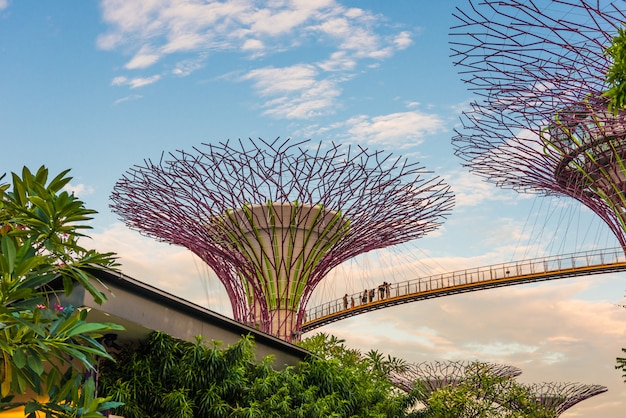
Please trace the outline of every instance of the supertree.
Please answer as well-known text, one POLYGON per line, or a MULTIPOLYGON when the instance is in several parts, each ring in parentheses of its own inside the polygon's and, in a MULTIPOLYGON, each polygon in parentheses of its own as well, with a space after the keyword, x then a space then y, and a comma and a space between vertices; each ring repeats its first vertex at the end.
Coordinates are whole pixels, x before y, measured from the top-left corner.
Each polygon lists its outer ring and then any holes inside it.
POLYGON ((407 242, 438 228, 453 204, 453 197, 447 185, 436 176, 423 177, 429 174, 423 167, 387 153, 356 147, 288 140, 259 141, 229 141, 195 147, 191 152, 179 151, 165 155, 156 164, 149 160, 128 170, 116 184, 112 196, 112 209, 129 227, 158 240, 186 247, 203 260, 216 274, 229 295, 234 318, 288 341, 299 337, 306 305, 316 285, 335 267, 346 260, 369 251, 407 242))
POLYGON ((444 387, 457 385, 465 381, 468 377, 482 373, 487 373, 491 376, 495 377, 510 378, 517 377, 522 373, 521 369, 514 366, 491 363, 479 362, 457 361, 436 361, 434 362, 425 362, 414 364, 409 364, 405 370, 393 373, 392 380, 396 386, 408 392, 413 389, 419 384, 422 389, 420 401, 426 402, 431 393, 444 387))
POLYGON ((596 395, 606 392, 607 388, 600 385, 596 385, 576 383, 552 382, 546 382, 531 385, 531 390, 535 395, 538 403, 547 410, 551 412, 557 417, 576 404, 596 395))
POLYGON ((623 7, 605 1, 569 0, 484 0, 479 3, 469 2, 469 7, 456 9, 455 16, 459 23, 451 29, 453 57, 465 81, 478 97, 462 117, 463 127, 457 130, 453 141, 455 152, 473 172, 500 186, 522 192, 570 196, 587 206, 606 223, 626 251, 626 111, 608 111, 608 98, 603 96, 607 89, 606 74, 613 61, 606 50, 626 21, 623 7))

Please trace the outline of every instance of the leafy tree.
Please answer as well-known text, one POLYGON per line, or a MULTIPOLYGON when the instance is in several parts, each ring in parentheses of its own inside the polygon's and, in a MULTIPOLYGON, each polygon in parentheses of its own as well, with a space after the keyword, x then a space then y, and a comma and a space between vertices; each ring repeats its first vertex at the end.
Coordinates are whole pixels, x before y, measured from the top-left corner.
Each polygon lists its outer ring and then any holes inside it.
POLYGON ((24 167, 21 177, 12 172, 12 184, 3 183, 4 176, 0 177, 0 331, 0 370, 1 384, 0 411, 22 406, 30 417, 34 417, 37 410, 45 412, 47 417, 102 416, 97 412, 112 406, 105 400, 96 396, 93 378, 85 378, 85 371, 92 371, 98 358, 110 358, 105 349, 96 339, 103 333, 120 329, 116 324, 87 323, 85 310, 62 306, 57 297, 59 285, 67 295, 72 291, 74 283, 79 283, 100 303, 107 298, 94 285, 93 269, 111 268, 116 265, 113 253, 100 253, 80 247, 78 241, 95 211, 85 208, 83 202, 62 189, 71 179, 66 170, 48 181, 48 170, 43 166, 35 173, 24 167))
MULTIPOLYGON (((626 358, 622 357, 618 357, 616 360, 617 362, 617 366, 616 364, 615 368, 621 370, 623 373, 622 377, 625 378, 624 382, 626 382, 626 358)), ((626 348, 622 348, 622 352, 626 353, 626 348)))
POLYGON ((473 417, 494 418, 524 418, 528 417, 541 418, 555 418, 555 414, 542 407, 536 400, 536 396, 532 393, 530 388, 517 382, 511 377, 505 377, 494 374, 485 364, 477 362, 469 365, 466 369, 464 378, 458 382, 444 387, 430 393, 418 381, 416 389, 418 398, 425 399, 426 408, 420 411, 418 416, 428 418, 469 418, 473 417))
POLYGON ((626 106, 626 29, 619 29, 617 34, 613 39, 611 45, 604 51, 613 59, 606 75, 606 79, 609 89, 602 95, 609 98, 609 109, 616 112, 626 106))
POLYGON ((322 358, 313 356, 295 367, 288 367, 279 371, 272 369, 272 357, 268 356, 259 362, 254 362, 253 339, 249 336, 224 349, 217 342, 206 343, 199 338, 193 343, 181 341, 160 332, 154 332, 147 341, 136 347, 126 347, 117 357, 117 363, 104 363, 100 376, 100 388, 108 396, 125 404, 116 413, 129 418, 152 416, 185 417, 343 417, 404 417, 409 403, 405 394, 393 391, 390 382, 372 375, 356 361, 355 351, 336 349, 337 358, 322 358))

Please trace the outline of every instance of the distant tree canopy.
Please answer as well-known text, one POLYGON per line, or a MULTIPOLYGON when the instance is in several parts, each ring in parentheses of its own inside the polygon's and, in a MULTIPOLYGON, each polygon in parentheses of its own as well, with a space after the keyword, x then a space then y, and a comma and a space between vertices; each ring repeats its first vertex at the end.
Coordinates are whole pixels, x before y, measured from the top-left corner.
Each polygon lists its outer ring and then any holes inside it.
POLYGON ((612 58, 612 62, 606 75, 606 81, 609 89, 603 95, 609 98, 609 109, 616 112, 626 106, 626 29, 619 29, 611 44, 606 50, 606 54, 612 58))

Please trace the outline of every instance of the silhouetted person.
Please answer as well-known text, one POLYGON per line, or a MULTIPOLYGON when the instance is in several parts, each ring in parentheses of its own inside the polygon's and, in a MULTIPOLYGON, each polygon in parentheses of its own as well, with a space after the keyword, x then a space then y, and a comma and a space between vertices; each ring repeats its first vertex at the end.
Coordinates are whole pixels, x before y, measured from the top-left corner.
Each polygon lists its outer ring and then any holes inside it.
POLYGON ((347 310, 348 304, 348 294, 345 294, 343 298, 344 311, 346 308, 347 310))
POLYGON ((367 290, 364 290, 361 300, 362 304, 363 304, 367 303, 367 297, 368 293, 367 290))
POLYGON ((385 298, 385 288, 386 282, 382 283, 384 284, 379 285, 378 289, 379 293, 379 300, 381 300, 385 298))

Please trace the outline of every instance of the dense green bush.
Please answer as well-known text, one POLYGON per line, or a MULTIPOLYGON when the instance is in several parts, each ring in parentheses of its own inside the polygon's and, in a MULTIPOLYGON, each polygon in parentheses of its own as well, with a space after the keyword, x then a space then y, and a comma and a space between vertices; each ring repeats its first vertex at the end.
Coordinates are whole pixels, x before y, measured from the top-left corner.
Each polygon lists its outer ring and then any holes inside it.
POLYGON ((104 363, 100 373, 100 389, 104 395, 125 404, 115 412, 128 418, 151 417, 301 417, 305 418, 350 417, 404 417, 410 398, 395 389, 381 371, 373 372, 367 361, 353 362, 349 359, 356 354, 348 350, 339 350, 334 358, 323 358, 312 356, 297 366, 278 370, 273 369, 271 355, 259 362, 254 362, 254 344, 250 335, 225 349, 216 342, 206 343, 200 339, 193 343, 181 341, 160 332, 153 332, 148 340, 136 347, 126 347, 117 357, 117 362, 104 363))

